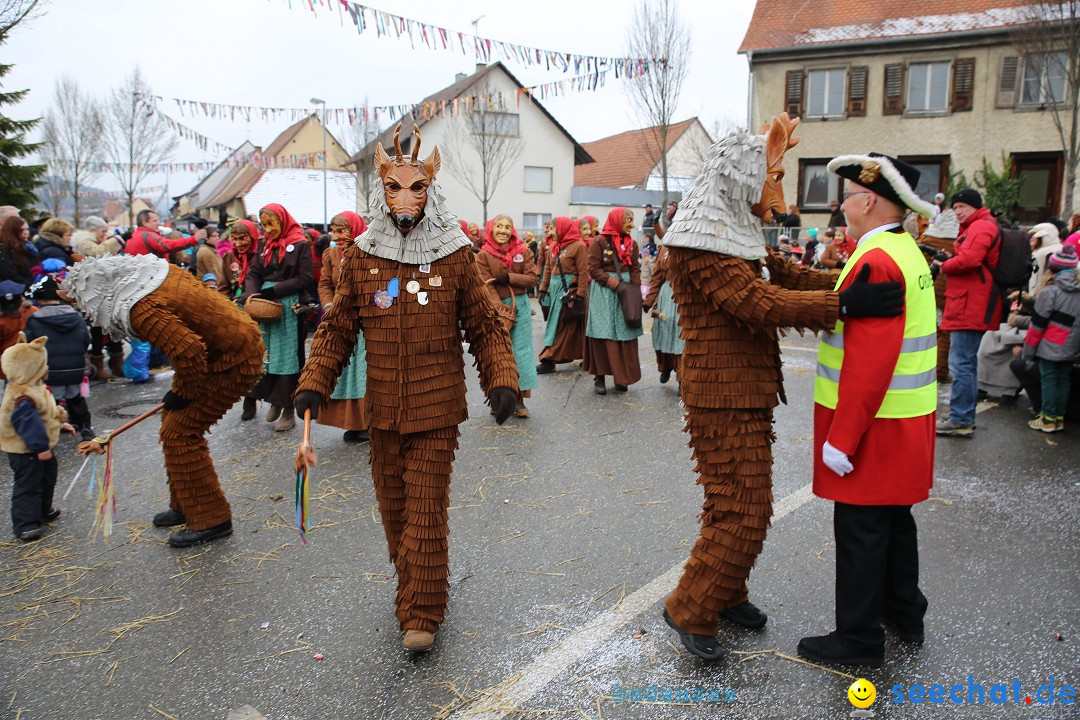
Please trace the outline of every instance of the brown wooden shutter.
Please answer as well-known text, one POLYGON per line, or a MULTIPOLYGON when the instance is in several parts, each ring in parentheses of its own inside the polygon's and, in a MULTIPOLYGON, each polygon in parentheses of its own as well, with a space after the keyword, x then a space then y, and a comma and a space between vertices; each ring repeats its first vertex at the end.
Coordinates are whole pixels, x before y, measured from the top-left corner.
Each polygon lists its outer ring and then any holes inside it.
POLYGON ((1001 70, 995 106, 999 108, 1010 108, 1016 106, 1016 97, 1019 74, 1019 57, 1010 55, 1002 58, 1001 70))
POLYGON ((786 72, 785 109, 791 118, 796 118, 802 116, 804 77, 803 70, 792 70, 786 72))
POLYGON ((847 117, 864 117, 866 113, 868 72, 868 66, 856 66, 849 69, 847 105, 847 117))
POLYGON ((951 110, 955 112, 971 111, 973 106, 975 58, 959 58, 954 61, 953 68, 952 87, 951 110))
POLYGON ((904 107, 904 92, 905 68, 903 64, 886 64, 884 70, 883 115, 898 115, 903 113, 904 107))

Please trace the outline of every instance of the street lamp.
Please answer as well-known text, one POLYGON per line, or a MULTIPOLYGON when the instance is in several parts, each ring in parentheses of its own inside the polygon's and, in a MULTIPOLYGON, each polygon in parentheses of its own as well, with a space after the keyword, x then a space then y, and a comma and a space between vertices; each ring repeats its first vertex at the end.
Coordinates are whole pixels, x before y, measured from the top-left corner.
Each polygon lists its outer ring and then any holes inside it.
POLYGON ((326 122, 326 101, 313 97, 309 101, 315 105, 322 105, 323 148, 323 168, 324 202, 324 232, 329 232, 328 217, 327 182, 327 144, 326 137, 327 133, 326 122))

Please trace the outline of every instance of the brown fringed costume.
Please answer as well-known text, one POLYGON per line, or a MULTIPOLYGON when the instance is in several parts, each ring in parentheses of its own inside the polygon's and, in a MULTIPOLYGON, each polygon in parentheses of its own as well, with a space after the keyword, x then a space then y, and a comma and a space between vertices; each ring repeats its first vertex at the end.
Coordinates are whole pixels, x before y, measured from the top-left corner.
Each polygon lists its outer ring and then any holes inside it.
POLYGON ((151 256, 124 256, 86 259, 73 268, 63 287, 112 338, 135 336, 163 349, 175 371, 171 390, 165 401, 160 433, 170 493, 170 509, 179 512, 193 534, 230 523, 231 512, 212 463, 205 434, 261 377, 264 348, 257 324, 221 294, 203 285, 186 271, 151 256))
POLYGON ((416 160, 420 139, 415 127, 413 158, 402 157, 395 132, 396 157, 392 161, 379 144, 374 158, 383 183, 372 192, 373 215, 368 230, 345 250, 332 307, 313 339, 310 357, 302 372, 295 403, 298 415, 310 408, 315 415, 354 349, 358 332, 364 332, 368 366, 367 405, 370 428, 372 473, 390 556, 398 575, 397 614, 407 650, 429 650, 448 603, 448 522, 449 486, 460 423, 468 417, 462 343, 463 334, 480 372, 481 385, 502 422, 515 410, 518 381, 510 339, 477 268, 472 246, 431 181, 440 167, 438 149, 423 164, 416 160))
POLYGON ((824 329, 834 326, 839 310, 838 295, 830 291, 836 277, 798 266, 766 250, 759 217, 772 209, 783 211, 785 207, 779 184, 781 161, 795 125, 784 118, 771 124, 767 138, 737 132, 711 147, 703 170, 663 239, 670 252, 666 278, 672 287, 685 345, 679 367, 681 391, 686 410, 686 428, 705 498, 701 519, 702 529, 677 587, 665 603, 666 613, 680 632, 714 637, 721 613, 747 602, 747 577, 763 545, 772 512, 772 409, 784 398, 778 335, 779 328, 824 329), (768 267, 769 281, 762 277, 762 264, 768 267))

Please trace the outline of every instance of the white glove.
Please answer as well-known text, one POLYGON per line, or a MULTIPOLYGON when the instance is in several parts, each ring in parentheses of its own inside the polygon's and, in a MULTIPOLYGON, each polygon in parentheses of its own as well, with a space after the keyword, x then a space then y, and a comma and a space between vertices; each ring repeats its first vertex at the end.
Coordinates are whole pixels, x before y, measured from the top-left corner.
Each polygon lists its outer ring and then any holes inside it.
POLYGON ((836 448, 826 441, 823 446, 822 451, 822 457, 824 464, 839 476, 842 476, 853 471, 853 466, 849 459, 848 455, 836 448))

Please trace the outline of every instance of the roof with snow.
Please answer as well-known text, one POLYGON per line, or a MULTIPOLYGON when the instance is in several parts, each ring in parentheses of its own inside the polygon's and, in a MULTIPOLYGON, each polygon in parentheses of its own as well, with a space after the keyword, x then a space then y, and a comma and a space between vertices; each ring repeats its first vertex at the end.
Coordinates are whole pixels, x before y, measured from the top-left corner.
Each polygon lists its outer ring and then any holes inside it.
POLYGON ((920 38, 976 31, 1004 30, 1030 23, 1034 7, 1038 5, 1030 0, 877 0, 871 3, 864 0, 807 0, 800 2, 785 0, 758 0, 748 29, 739 50, 740 53, 825 46, 861 41, 920 38))
MULTIPOLYGON (((300 224, 323 224, 324 217, 323 171, 319 169, 269 169, 264 171, 243 197, 246 214, 253 214, 268 203, 280 203, 300 224)), ((356 178, 355 173, 329 170, 326 174, 326 214, 329 219, 343 210, 353 210, 356 206, 356 178)))

